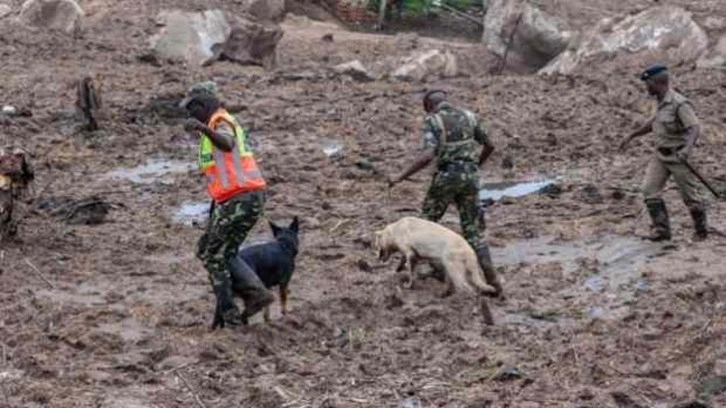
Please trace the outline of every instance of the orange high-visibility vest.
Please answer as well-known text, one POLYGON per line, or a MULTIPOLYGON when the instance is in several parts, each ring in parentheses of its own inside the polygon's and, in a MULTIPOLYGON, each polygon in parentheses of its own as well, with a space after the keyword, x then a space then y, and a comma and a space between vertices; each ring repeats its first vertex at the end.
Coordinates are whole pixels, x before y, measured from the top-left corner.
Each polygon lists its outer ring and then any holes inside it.
POLYGON ((217 148, 205 134, 200 137, 199 152, 199 168, 205 175, 207 179, 207 192, 216 203, 221 203, 241 193, 260 190, 266 188, 266 184, 246 143, 246 134, 243 128, 237 123, 236 119, 225 110, 220 108, 210 119, 206 125, 214 131, 220 123, 225 122, 233 128, 235 137, 235 148, 229 152, 225 152, 217 148))

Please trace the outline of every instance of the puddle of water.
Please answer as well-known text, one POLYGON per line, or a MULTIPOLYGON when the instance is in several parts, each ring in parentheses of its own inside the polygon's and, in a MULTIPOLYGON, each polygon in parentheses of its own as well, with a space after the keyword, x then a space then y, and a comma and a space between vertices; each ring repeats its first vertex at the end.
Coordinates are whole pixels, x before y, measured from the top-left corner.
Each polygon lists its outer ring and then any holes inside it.
POLYGON ((324 153, 327 156, 332 159, 337 159, 342 157, 343 146, 339 143, 335 141, 326 141, 322 143, 321 147, 324 153))
POLYGON ((106 333, 117 334, 126 342, 131 343, 135 343, 140 341, 152 334, 152 331, 148 328, 144 326, 139 322, 133 319, 126 319, 115 323, 106 323, 99 325, 98 330, 106 333))
POLYGON ((23 371, 14 369, 4 371, 0 371, 0 380, 4 381, 9 380, 17 380, 23 377, 24 373, 23 371))
MULTIPOLYGON (((553 244, 554 237, 542 237, 509 243, 505 248, 492 248, 495 264, 514 265, 522 263, 535 264, 540 264, 552 262, 561 262, 565 273, 571 273, 578 268, 578 259, 585 257, 599 260, 599 276, 605 281, 617 284, 625 283, 632 278, 639 277, 636 273, 638 268, 649 261, 662 247, 658 244, 642 240, 636 237, 628 237, 612 235, 600 237, 596 240, 575 242, 564 244, 553 244)), ((604 283, 592 278, 586 284, 598 287, 604 283)))
POLYGON ((537 193, 554 184, 556 180, 550 179, 546 179, 542 180, 517 182, 494 182, 484 183, 479 193, 479 200, 484 201, 492 200, 495 201, 500 200, 505 197, 517 198, 537 193))
POLYGON ((584 283, 584 286, 594 292, 600 292, 603 288, 603 280, 601 276, 596 275, 586 279, 584 283))
POLYGON ((194 225, 195 223, 202 224, 206 222, 209 212, 210 202, 186 202, 172 212, 172 222, 188 225, 194 225))
MULTIPOLYGON (((590 306, 582 312, 590 318, 613 319, 626 315, 628 311, 628 304, 636 295, 649 290, 649 284, 641 278, 640 268, 651 260, 663 247, 658 244, 642 240, 636 237, 627 237, 610 235, 589 240, 564 244, 553 244, 553 237, 545 237, 509 243, 505 248, 492 248, 492 253, 495 264, 501 265, 560 263, 565 274, 572 274, 577 272, 580 266, 578 260, 582 258, 596 259, 598 266, 597 273, 583 279, 581 285, 585 290, 575 290, 568 294, 569 298, 584 297, 590 306)), ((507 320, 512 320, 510 315, 507 320)))
POLYGON ((169 181, 167 176, 180 173, 184 173, 194 169, 195 165, 189 162, 183 162, 167 160, 151 160, 146 163, 132 168, 119 168, 107 173, 102 176, 102 179, 119 179, 128 181, 139 184, 148 184, 148 183, 169 181))

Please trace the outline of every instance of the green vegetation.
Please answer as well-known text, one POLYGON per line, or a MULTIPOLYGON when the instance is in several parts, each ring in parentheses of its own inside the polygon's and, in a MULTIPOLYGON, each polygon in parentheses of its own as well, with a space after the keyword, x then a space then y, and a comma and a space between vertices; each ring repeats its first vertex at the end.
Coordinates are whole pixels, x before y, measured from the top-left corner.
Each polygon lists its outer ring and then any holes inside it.
MULTIPOLYGON (((472 8, 477 9, 482 9, 482 0, 403 0, 403 14, 416 17, 429 14, 433 10, 437 9, 440 4, 445 4, 462 11, 472 8)), ((369 0, 369 9, 377 13, 380 5, 380 0, 369 0)), ((393 10, 387 10, 387 18, 391 18, 395 13, 395 6, 393 10)))

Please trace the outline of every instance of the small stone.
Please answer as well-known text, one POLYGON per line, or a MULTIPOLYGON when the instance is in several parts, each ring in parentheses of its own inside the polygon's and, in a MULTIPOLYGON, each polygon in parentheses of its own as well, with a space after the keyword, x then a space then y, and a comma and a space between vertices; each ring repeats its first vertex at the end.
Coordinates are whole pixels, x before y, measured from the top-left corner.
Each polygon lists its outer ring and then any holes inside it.
POLYGON ((502 165, 501 165, 503 169, 510 170, 514 167, 514 161, 512 155, 507 154, 503 157, 502 161, 502 165))
POLYGON ((720 359, 715 362, 714 369, 714 374, 717 376, 726 376, 726 359, 720 359))
POLYGON ((619 407, 636 408, 647 408, 637 402, 631 397, 623 392, 616 391, 611 393, 611 396, 616 403, 619 407))
POLYGON ((364 272, 369 273, 372 271, 372 268, 370 264, 364 259, 359 259, 357 262, 357 266, 360 270, 364 272))
POLYGON ((522 370, 517 367, 507 367, 499 372, 495 375, 494 380, 503 382, 510 381, 523 378, 525 374, 522 370))
POLYGON ((3 18, 10 14, 12 12, 12 8, 9 5, 5 4, 0 4, 0 18, 3 18))
POLYGON ((598 187, 596 185, 589 183, 584 186, 579 193, 579 200, 588 204, 598 204, 603 202, 603 198, 599 191, 598 187))
POLYGON ((324 42, 334 42, 334 36, 332 33, 328 33, 324 35, 323 35, 321 39, 324 42))
POLYGON ((333 71, 339 75, 345 75, 350 77, 357 81, 362 82, 366 82, 373 81, 374 79, 359 60, 355 60, 350 62, 339 65, 333 68, 333 71))

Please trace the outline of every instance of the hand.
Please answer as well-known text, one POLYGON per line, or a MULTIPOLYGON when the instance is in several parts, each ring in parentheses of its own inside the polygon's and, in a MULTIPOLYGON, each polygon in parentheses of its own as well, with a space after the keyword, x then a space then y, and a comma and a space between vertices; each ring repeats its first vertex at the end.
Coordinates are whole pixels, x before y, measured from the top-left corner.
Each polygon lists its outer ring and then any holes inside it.
POLYGON ((687 161, 691 153, 692 147, 693 146, 687 145, 686 146, 682 148, 676 152, 676 157, 679 161, 683 162, 687 161))
POLYGON ((188 118, 184 123, 184 127, 185 131, 190 132, 198 132, 202 131, 206 129, 206 125, 194 118, 188 118))

